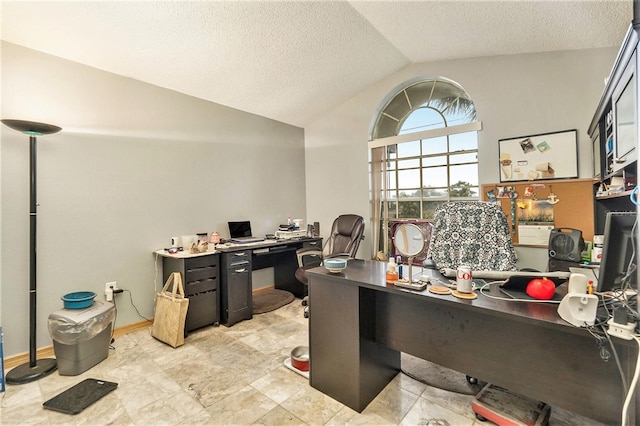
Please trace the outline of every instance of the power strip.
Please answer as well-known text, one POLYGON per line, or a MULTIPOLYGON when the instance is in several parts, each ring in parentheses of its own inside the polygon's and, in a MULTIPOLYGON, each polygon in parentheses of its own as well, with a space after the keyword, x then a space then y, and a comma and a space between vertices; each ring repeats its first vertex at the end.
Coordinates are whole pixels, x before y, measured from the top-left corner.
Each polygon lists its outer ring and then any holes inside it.
POLYGON ((635 328, 637 324, 636 322, 632 322, 625 324, 619 324, 614 322, 613 318, 608 320, 608 334, 622 339, 628 340, 632 340, 635 328))

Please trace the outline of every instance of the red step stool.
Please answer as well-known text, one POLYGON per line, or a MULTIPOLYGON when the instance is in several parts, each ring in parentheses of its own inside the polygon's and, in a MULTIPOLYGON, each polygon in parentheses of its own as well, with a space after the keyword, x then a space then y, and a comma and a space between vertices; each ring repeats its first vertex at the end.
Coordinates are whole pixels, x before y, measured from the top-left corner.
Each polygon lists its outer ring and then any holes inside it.
POLYGON ((547 426, 551 411, 551 407, 545 403, 533 400, 511 392, 507 390, 491 384, 487 384, 476 396, 472 401, 472 408, 475 413, 478 420, 489 420, 501 426, 547 426))

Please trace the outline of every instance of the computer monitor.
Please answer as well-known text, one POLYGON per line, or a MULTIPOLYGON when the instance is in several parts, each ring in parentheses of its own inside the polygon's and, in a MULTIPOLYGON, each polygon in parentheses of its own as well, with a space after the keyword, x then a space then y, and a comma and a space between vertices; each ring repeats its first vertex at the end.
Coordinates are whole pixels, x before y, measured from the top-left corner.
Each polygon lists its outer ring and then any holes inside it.
MULTIPOLYGON (((635 230, 635 225, 637 216, 635 212, 608 212, 606 218, 605 223, 604 234, 603 251, 598 276, 598 280, 597 291, 601 292, 619 289, 623 286, 622 280, 627 274, 631 260, 634 265, 637 265, 637 252, 636 254, 637 241, 634 234, 635 230)), ((631 285, 635 287, 637 281, 635 272, 632 272, 629 276, 628 280, 631 285)))
POLYGON ((230 235, 230 238, 234 238, 251 237, 252 233, 250 221, 229 221, 228 223, 230 235))

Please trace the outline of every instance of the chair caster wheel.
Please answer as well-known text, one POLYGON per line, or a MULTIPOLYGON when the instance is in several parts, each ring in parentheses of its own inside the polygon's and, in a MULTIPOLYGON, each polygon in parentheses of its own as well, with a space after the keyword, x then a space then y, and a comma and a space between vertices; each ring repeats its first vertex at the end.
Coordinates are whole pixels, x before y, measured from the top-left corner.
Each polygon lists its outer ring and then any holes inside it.
POLYGON ((478 379, 467 375, 466 378, 467 382, 472 385, 474 385, 478 384, 478 379))
POLYGON ((475 416, 477 420, 483 422, 487 420, 487 419, 480 415, 481 414, 476 414, 475 416))
POLYGON ((309 313, 306 309, 304 312, 304 318, 308 318, 307 319, 309 318, 309 313))
POLYGON ((308 304, 309 303, 305 300, 304 300, 301 302, 302 306, 307 306, 308 304))

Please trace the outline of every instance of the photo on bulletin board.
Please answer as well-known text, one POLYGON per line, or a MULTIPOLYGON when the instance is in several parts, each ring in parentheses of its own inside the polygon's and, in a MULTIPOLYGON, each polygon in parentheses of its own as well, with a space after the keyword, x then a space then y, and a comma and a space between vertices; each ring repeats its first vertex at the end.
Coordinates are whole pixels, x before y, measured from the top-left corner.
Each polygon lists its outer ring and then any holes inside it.
POLYGON ((524 136, 499 140, 499 154, 500 182, 532 181, 537 180, 569 179, 578 177, 577 138, 577 129, 524 136))

